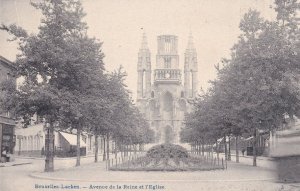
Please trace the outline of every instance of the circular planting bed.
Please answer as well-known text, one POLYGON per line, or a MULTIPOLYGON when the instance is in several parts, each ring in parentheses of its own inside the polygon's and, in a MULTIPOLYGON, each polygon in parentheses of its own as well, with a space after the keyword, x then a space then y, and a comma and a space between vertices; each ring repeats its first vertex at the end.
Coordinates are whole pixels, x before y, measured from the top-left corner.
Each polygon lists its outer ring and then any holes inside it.
POLYGON ((218 164, 215 159, 201 156, 196 156, 190 155, 186 149, 181 146, 172 144, 160 144, 162 145, 157 145, 153 147, 148 150, 145 156, 137 157, 133 159, 125 160, 123 163, 114 165, 109 168, 110 170, 133 171, 187 171, 208 170, 223 169, 222 165, 216 165, 218 164))
POLYGON ((148 150, 146 156, 150 158, 187 158, 189 157, 188 151, 184 148, 182 146, 171 144, 160 144, 162 145, 158 145, 154 146, 148 150))

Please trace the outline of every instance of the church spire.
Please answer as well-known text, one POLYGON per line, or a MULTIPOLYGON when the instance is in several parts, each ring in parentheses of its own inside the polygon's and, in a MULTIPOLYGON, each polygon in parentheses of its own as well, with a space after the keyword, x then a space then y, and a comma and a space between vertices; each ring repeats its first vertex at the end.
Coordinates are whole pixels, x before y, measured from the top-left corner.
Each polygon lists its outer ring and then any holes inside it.
POLYGON ((194 45, 192 33, 190 32, 189 36, 188 45, 186 51, 194 51, 195 50, 194 45))
POLYGON ((138 62, 137 66, 138 76, 138 80, 137 95, 138 99, 149 98, 151 90, 151 56, 150 51, 148 47, 146 35, 147 34, 143 33, 142 42, 141 46, 138 53, 138 62))
POLYGON ((188 98, 193 98, 197 95, 198 81, 197 73, 198 73, 197 54, 196 50, 194 46, 193 37, 191 33, 190 32, 188 43, 188 45, 185 52, 185 58, 184 71, 185 75, 184 80, 185 93, 188 98))
POLYGON ((148 47, 146 34, 145 31, 143 34, 141 48, 139 49, 144 50, 148 50, 148 47))

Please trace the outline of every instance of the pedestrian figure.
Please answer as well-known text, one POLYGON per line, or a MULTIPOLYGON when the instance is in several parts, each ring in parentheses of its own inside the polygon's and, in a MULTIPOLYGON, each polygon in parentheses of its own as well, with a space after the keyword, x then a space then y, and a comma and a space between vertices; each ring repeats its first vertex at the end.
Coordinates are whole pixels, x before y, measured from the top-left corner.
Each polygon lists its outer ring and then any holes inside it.
POLYGON ((6 158, 6 151, 5 147, 2 147, 1 158, 1 162, 5 162, 6 158))
POLYGON ((43 146, 41 150, 41 155, 44 156, 45 154, 45 150, 43 146))
POLYGON ((1 150, 3 150, 1 154, 1 158, 5 160, 2 162, 9 162, 10 158, 10 153, 8 147, 3 147, 3 149, 1 150))
POLYGON ((11 154, 8 148, 5 150, 7 150, 6 157, 6 162, 9 162, 10 160, 11 154))
POLYGON ((242 154, 244 157, 245 149, 246 148, 243 148, 242 150, 242 154))

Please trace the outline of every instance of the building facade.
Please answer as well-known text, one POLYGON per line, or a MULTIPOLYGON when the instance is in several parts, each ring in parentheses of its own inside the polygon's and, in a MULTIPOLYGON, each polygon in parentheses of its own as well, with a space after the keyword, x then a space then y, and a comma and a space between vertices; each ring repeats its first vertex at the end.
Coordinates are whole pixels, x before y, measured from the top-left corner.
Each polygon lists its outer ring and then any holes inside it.
MULTIPOLYGON (((1 153, 2 153, 4 149, 9 152, 12 153, 14 152, 15 140, 16 142, 14 130, 15 126, 15 122, 13 114, 4 110, 3 108, 0 108, 0 143, 1 153)), ((16 79, 14 75, 15 68, 12 62, 1 56, 0 57, 0 82, 1 84, 6 81, 10 81, 15 84, 16 84, 16 79)), ((2 94, 2 90, 0 90, 0 94, 2 94)))
POLYGON ((155 70, 152 70, 151 59, 151 54, 147 44, 147 39, 144 33, 141 47, 138 53, 138 61, 137 70, 138 74, 137 93, 137 105, 140 110, 145 116, 155 133, 155 143, 161 143, 165 142, 170 143, 179 143, 179 136, 181 128, 183 125, 185 114, 191 110, 191 106, 190 101, 196 97, 198 85, 198 72, 197 53, 194 47, 192 35, 190 35, 187 47, 184 54, 184 68, 183 72, 180 68, 178 49, 178 37, 173 35, 162 35, 157 37, 157 49, 155 70), (184 80, 182 83, 182 76, 184 80))
POLYGON ((296 117, 293 119, 288 118, 290 117, 285 117, 285 122, 280 129, 274 130, 270 132, 270 156, 277 157, 284 157, 297 156, 300 160, 300 147, 299 149, 300 141, 300 119, 296 117))
MULTIPOLYGON (((45 124, 40 116, 34 115, 31 119, 30 125, 26 128, 22 127, 21 123, 18 124, 15 129, 16 142, 14 150, 16 155, 28 156, 35 157, 42 157, 45 153, 45 143, 46 131, 45 124)), ((54 131, 54 149, 56 157, 72 157, 76 156, 77 146, 77 139, 76 130, 71 131, 67 130, 63 131, 58 129, 54 131)), ((93 155, 95 152, 95 136, 86 132, 82 132, 80 141, 80 145, 81 155, 93 155)), ((103 154, 104 148, 104 139, 101 135, 98 138, 98 151, 99 155, 103 154)), ((112 152, 114 148, 113 142, 111 140, 110 147, 110 152, 112 152)))

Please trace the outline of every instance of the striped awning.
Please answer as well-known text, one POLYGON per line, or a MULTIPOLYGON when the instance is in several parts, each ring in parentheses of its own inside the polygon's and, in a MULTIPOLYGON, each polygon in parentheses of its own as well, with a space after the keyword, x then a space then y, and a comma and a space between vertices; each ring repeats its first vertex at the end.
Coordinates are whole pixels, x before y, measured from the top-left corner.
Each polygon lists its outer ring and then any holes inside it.
MULTIPOLYGON (((58 132, 65 138, 66 142, 67 140, 69 144, 75 146, 77 145, 77 135, 63 132, 58 132)), ((86 143, 82 140, 82 136, 80 139, 80 147, 86 147, 86 143)))

